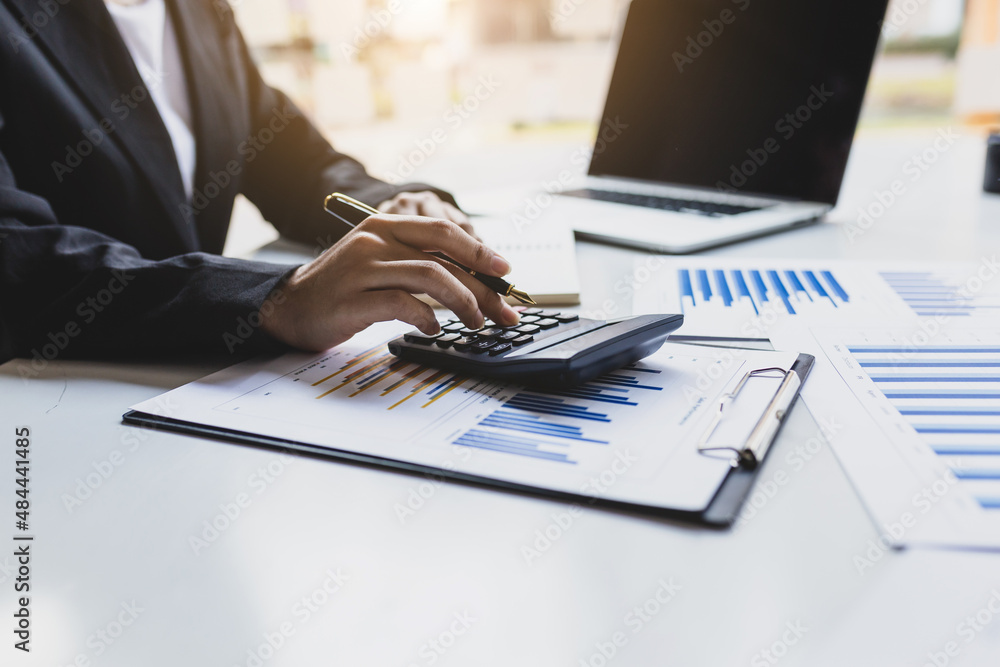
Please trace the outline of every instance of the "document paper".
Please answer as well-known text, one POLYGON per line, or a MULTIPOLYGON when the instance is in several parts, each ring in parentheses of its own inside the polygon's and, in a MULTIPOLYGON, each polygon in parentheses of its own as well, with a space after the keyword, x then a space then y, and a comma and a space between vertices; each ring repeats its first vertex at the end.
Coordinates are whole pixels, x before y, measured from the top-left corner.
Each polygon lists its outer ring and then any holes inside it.
POLYGON ((386 342, 411 328, 395 322, 372 326, 345 344, 318 355, 295 353, 244 362, 140 404, 134 410, 186 422, 316 445, 543 488, 651 506, 691 511, 704 511, 731 467, 730 459, 706 456, 697 451, 697 441, 705 431, 724 391, 730 391, 749 369, 792 366, 797 354, 710 348, 669 344, 647 359, 574 388, 543 390, 477 379, 400 361, 387 352, 386 342))

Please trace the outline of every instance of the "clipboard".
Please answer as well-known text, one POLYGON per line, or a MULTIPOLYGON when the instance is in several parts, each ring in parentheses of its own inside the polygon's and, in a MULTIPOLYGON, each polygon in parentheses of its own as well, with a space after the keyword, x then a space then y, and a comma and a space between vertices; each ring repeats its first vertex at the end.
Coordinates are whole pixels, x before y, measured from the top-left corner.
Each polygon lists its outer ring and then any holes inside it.
POLYGON ((232 442, 239 444, 293 452, 333 460, 460 482, 484 488, 498 489, 577 504, 669 518, 717 527, 726 527, 734 522, 753 485, 756 476, 796 399, 815 361, 812 355, 800 354, 790 368, 763 368, 748 371, 731 391, 721 397, 714 415, 697 444, 700 453, 705 456, 728 458, 731 466, 706 507, 699 512, 627 502, 610 498, 569 492, 370 454, 186 421, 131 409, 122 416, 125 424, 232 442), (780 378, 781 382, 744 442, 712 442, 712 437, 735 403, 753 391, 761 378, 780 378))

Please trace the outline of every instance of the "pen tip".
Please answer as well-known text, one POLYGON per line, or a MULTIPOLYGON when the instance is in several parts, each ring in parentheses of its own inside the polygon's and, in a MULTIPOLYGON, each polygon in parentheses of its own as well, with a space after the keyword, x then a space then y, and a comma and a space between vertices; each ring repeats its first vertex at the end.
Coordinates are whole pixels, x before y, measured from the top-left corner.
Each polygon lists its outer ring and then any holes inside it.
POLYGON ((525 292, 512 287, 509 293, 511 297, 512 296, 522 303, 530 305, 534 305, 537 303, 525 292))

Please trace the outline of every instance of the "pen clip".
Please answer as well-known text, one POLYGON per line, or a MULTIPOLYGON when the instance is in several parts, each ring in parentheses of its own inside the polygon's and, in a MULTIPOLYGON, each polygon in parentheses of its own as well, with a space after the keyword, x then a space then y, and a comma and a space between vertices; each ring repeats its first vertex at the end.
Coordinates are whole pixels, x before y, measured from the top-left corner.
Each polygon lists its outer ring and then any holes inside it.
POLYGON ((730 393, 724 394, 719 402, 718 408, 697 445, 698 452, 712 457, 711 452, 723 451, 732 452, 731 462, 734 468, 741 465, 753 469, 762 461, 801 383, 799 375, 793 370, 773 367, 748 371, 730 393), (757 377, 782 378, 782 382, 760 418, 742 446, 732 445, 722 445, 708 446, 709 441, 722 421, 726 406, 734 402, 749 381, 757 377))
POLYGON ((353 228, 370 216, 379 214, 378 210, 345 194, 336 192, 327 196, 324 200, 324 210, 353 228), (351 217, 346 217, 349 212, 351 217))

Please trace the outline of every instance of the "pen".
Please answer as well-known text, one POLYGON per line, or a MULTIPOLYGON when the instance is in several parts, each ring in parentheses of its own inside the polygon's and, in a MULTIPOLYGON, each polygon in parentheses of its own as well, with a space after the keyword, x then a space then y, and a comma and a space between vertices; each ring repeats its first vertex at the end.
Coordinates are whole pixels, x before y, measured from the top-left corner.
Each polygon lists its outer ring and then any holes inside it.
MULTIPOLYGON (((324 207, 327 212, 353 228, 369 216, 379 214, 379 211, 370 206, 341 193, 332 193, 325 198, 324 207)), ((432 252, 431 255, 455 265, 494 291, 503 296, 510 296, 525 304, 533 304, 537 303, 525 292, 517 289, 511 284, 499 277, 483 275, 465 266, 440 252, 432 252)))

